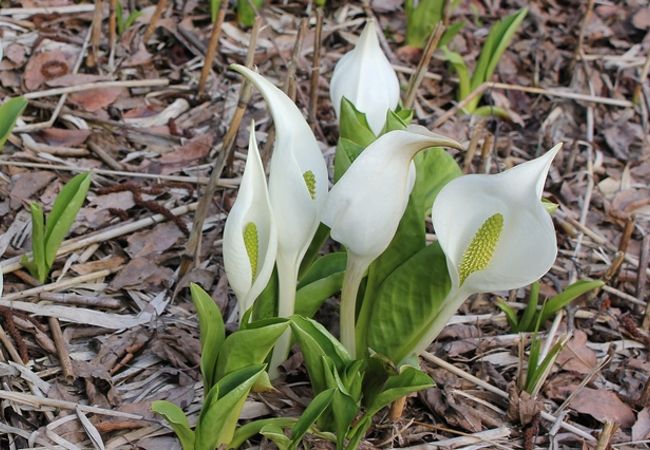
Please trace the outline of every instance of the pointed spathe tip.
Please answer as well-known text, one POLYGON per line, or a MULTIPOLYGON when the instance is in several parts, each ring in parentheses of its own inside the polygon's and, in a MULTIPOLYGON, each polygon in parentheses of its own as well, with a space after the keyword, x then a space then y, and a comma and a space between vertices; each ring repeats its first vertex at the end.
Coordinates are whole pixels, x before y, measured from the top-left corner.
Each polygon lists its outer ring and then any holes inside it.
POLYGON ((356 45, 356 48, 358 48, 362 51, 366 51, 373 48, 380 48, 379 40, 377 34, 377 29, 376 24, 374 19, 369 19, 366 24, 362 32, 356 45))

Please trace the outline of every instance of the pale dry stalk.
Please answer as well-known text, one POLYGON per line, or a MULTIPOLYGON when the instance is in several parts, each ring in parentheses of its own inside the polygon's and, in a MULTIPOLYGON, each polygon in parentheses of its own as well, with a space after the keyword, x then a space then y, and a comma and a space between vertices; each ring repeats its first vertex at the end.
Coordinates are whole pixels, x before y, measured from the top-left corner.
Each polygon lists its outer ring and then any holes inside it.
POLYGON ((201 97, 204 95, 206 83, 212 68, 214 60, 216 56, 223 23, 227 9, 228 3, 227 1, 222 1, 220 9, 214 24, 213 22, 209 43, 206 52, 204 63, 200 76, 198 87, 198 96, 201 97))

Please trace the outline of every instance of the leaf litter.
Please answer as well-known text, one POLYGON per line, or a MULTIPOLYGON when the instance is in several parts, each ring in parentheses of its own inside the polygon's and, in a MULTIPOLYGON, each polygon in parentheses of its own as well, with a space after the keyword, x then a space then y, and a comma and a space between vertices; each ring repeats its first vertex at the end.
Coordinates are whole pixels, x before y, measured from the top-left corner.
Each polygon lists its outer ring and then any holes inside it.
MULTIPOLYGON (((0 64, 0 89, 4 96, 37 92, 55 88, 74 88, 68 96, 49 95, 33 99, 20 125, 24 139, 11 139, 0 159, 0 244, 6 259, 29 250, 29 223, 22 214, 28 201, 50 205, 62 184, 83 167, 101 168, 68 241, 73 243, 92 235, 109 235, 57 259, 51 283, 37 288, 13 268, 5 276, 5 296, 1 305, 14 311, 14 324, 0 318, 4 330, 17 326, 8 342, 25 348, 30 362, 11 361, 11 351, 3 346, 0 375, 12 391, 37 395, 44 407, 12 402, 13 413, 3 412, 2 423, 37 433, 38 438, 52 446, 60 436, 80 447, 134 445, 143 448, 174 448, 175 442, 148 409, 153 399, 173 399, 196 420, 201 396, 198 366, 198 333, 195 312, 184 289, 170 302, 177 280, 177 270, 192 215, 190 208, 178 218, 169 211, 197 201, 211 162, 225 136, 237 102, 238 79, 225 70, 228 64, 244 62, 251 33, 238 27, 233 14, 228 13, 205 99, 195 98, 195 87, 210 31, 207 7, 193 1, 167 8, 149 42, 142 42, 145 18, 123 33, 112 51, 107 32, 101 34, 97 47, 84 50, 83 38, 91 33, 92 13, 14 14, 15 26, 1 26, 5 58, 0 64), (73 384, 62 376, 47 317, 60 318, 75 375, 73 384), (54 411, 46 406, 47 399, 63 399, 79 405, 88 403, 137 414, 138 420, 76 411, 54 411), (161 212, 167 220, 111 237, 111 232, 161 212), (117 87, 73 91, 76 85, 118 81, 117 87), (67 303, 58 293, 74 295, 95 306, 67 303), (143 86, 126 88, 118 80, 142 80, 143 86), (48 430, 47 424, 67 414, 66 422, 48 430), (153 79, 167 79, 169 86, 146 84, 153 79), (20 377, 11 367, 21 366, 20 377)), ((542 281, 542 296, 552 296, 577 277, 603 277, 621 250, 625 258, 604 289, 570 306, 562 327, 573 332, 536 401, 523 395, 499 396, 492 388, 509 393, 518 382, 518 335, 512 335, 491 294, 470 300, 429 351, 461 371, 455 374, 424 359, 422 363, 439 385, 409 399, 401 422, 381 414, 363 445, 367 448, 403 447, 437 441, 449 445, 460 444, 465 434, 484 433, 499 448, 546 448, 551 440, 568 448, 593 448, 606 421, 620 426, 607 444, 624 449, 627 442, 650 439, 650 369, 646 315, 648 268, 639 263, 650 229, 650 173, 647 116, 648 78, 638 81, 650 48, 648 6, 641 1, 599 3, 589 15, 585 3, 531 2, 530 17, 500 62, 494 79, 510 85, 486 91, 486 101, 511 110, 515 122, 452 116, 439 129, 468 142, 475 132, 487 150, 466 161, 465 172, 493 172, 531 158, 553 141, 564 140, 567 146, 551 173, 548 193, 561 207, 555 219, 560 254, 552 271, 542 281), (613 100, 631 100, 639 88, 643 99, 633 108, 580 99, 585 94, 613 100), (559 431, 538 414, 561 414, 577 431, 559 431), (632 233, 624 239, 626 222, 633 220, 632 233), (541 96, 520 88, 542 87, 541 96), (466 375, 479 376, 480 385, 466 375)), ((367 10, 353 2, 326 6, 317 108, 318 140, 330 156, 338 133, 327 91, 331 70, 359 32, 366 12, 372 11, 387 36, 392 62, 406 83, 405 67, 414 67, 421 54, 404 46, 404 15, 401 2, 375 0, 367 10)), ((224 281, 220 242, 224 213, 229 209, 242 169, 246 140, 240 131, 234 160, 228 163, 224 185, 212 200, 196 268, 188 275, 215 295, 225 317, 233 317, 234 300, 224 281)), ((262 11, 265 23, 254 58, 260 72, 283 81, 299 21, 307 12, 291 3, 274 2, 262 11)), ((257 394, 249 399, 246 418, 299 414, 311 397, 298 353, 289 362, 278 393, 257 394)), ((451 17, 468 23, 450 45, 474 61, 490 24, 517 9, 511 2, 461 4, 451 17)), ((416 99, 416 121, 429 127, 454 104, 456 86, 442 58, 435 54, 416 99)), ((310 25, 297 65, 298 104, 307 109, 314 34, 310 25)), ((268 136, 272 123, 256 95, 244 113, 244 123, 255 117, 262 140, 268 136)), ((68 0, 9 1, 11 8, 74 7, 68 0)), ((528 297, 525 288, 509 294, 511 303, 522 307, 528 297)), ((24 436, 13 434, 18 449, 28 445, 24 436)), ((132 1, 151 15, 152 4, 132 1)), ((311 439, 314 448, 326 448, 323 440, 311 439)))

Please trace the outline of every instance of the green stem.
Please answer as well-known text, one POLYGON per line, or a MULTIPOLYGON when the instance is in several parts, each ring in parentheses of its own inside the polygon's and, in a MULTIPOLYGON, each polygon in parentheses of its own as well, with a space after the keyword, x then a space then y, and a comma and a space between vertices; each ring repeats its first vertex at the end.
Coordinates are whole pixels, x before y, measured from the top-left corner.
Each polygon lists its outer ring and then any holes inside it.
MULTIPOLYGON (((294 312, 298 271, 298 264, 294 264, 295 258, 291 257, 287 257, 288 255, 278 252, 277 261, 277 267, 279 286, 278 317, 283 318, 289 318, 294 312)), ((290 349, 291 333, 289 328, 278 340, 273 351, 269 371, 270 376, 273 380, 279 376, 278 368, 287 358, 290 349)))
POLYGON ((346 268, 343 282, 340 307, 340 332, 341 342, 353 359, 356 357, 356 342, 355 335, 356 303, 359 287, 369 263, 364 259, 358 257, 348 252, 346 268))

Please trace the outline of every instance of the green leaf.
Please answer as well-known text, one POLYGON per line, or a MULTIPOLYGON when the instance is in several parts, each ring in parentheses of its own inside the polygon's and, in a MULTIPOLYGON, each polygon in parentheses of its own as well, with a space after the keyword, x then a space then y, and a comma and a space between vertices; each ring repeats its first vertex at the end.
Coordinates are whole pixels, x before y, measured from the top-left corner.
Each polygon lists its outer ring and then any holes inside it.
POLYGON ((340 120, 340 138, 348 140, 357 145, 364 148, 371 144, 376 138, 367 121, 365 114, 356 109, 352 102, 343 96, 341 103, 340 120))
POLYGON ((320 223, 314 236, 302 260, 299 272, 299 281, 303 278, 306 271, 310 268, 314 261, 318 256, 320 250, 329 237, 330 229, 322 223, 320 223))
POLYGON ((389 404, 400 398, 415 392, 430 388, 434 385, 432 379, 426 374, 420 370, 411 366, 406 365, 401 367, 400 374, 389 377, 384 386, 383 390, 373 401, 368 410, 368 415, 373 415, 389 404))
POLYGON ((143 13, 142 11, 136 10, 137 11, 132 11, 127 18, 125 22, 124 27, 125 30, 130 28, 135 22, 143 13))
POLYGON ((339 370, 328 356, 324 355, 321 359, 327 387, 335 390, 332 400, 331 411, 324 417, 326 425, 328 429, 332 428, 332 423, 337 439, 337 448, 342 448, 344 443, 344 439, 353 421, 359 412, 360 406, 359 399, 353 397, 346 387, 343 381, 339 375, 339 370))
POLYGON ((333 295, 341 289, 345 269, 347 254, 344 252, 335 252, 323 256, 316 260, 299 282, 296 294, 296 314, 306 317, 312 317, 317 311, 325 300, 333 295))
MULTIPOLYGON (((541 344, 539 340, 536 340, 535 359, 532 364, 530 357, 527 372, 527 380, 525 390, 531 395, 535 390, 542 377, 546 371, 549 365, 553 364, 559 353, 565 345, 562 341, 558 342, 551 348, 546 356, 538 366, 537 362, 539 358, 540 348, 541 344)), ((531 358, 533 352, 531 343, 531 358)))
POLYGON ((340 138, 337 145, 334 164, 334 182, 336 183, 344 174, 352 163, 366 147, 361 145, 360 145, 351 141, 351 140, 344 138, 340 138))
POLYGON ((151 409, 154 412, 164 417, 180 441, 183 450, 194 450, 195 438, 194 431, 191 430, 188 420, 181 408, 171 402, 164 400, 159 400, 152 402, 151 409))
POLYGON ((16 121, 28 104, 27 100, 23 97, 14 97, 16 98, 11 98, 3 103, 0 107, 0 151, 1 151, 14 127, 16 121))
POLYGON ((256 365, 237 370, 225 376, 212 387, 205 399, 196 430, 195 450, 214 450, 218 445, 231 443, 238 419, 248 394, 260 375, 264 372, 264 365, 256 365))
POLYGON ((86 197, 91 181, 91 173, 82 173, 74 177, 67 183, 63 187, 55 200, 52 210, 46 219, 45 236, 45 262, 48 268, 48 273, 56 257, 56 254, 61 243, 69 231, 74 222, 79 211, 86 197))
MULTIPOLYGON (((445 45, 442 48, 446 60, 451 64, 459 79, 459 84, 458 99, 461 100, 465 99, 470 93, 472 89, 470 80, 469 71, 465 62, 459 53, 451 51, 445 45)), ((464 108, 470 112, 474 111, 468 107, 464 108)))
POLYGON ((377 291, 377 297, 370 313, 366 331, 368 347, 398 363, 410 355, 421 338, 423 338, 442 309, 444 301, 451 288, 451 282, 448 275, 445 256, 437 242, 422 249, 388 276, 377 291))
POLYGON ((252 308, 252 320, 255 321, 276 317, 277 315, 277 308, 279 293, 279 284, 277 272, 277 268, 274 267, 272 274, 265 288, 255 301, 252 308))
POLYGON ((292 331, 301 349, 314 392, 319 393, 327 389, 326 376, 323 370, 322 357, 325 356, 330 357, 338 371, 341 370, 351 359, 344 347, 320 324, 314 320, 295 315, 290 320, 292 331))
POLYGON ((552 318, 556 313, 580 296, 592 290, 602 287, 605 283, 600 280, 579 280, 568 287, 562 292, 549 299, 544 305, 541 312, 541 323, 552 318))
POLYGON ((514 331, 519 329, 519 322, 517 312, 506 303, 505 299, 499 297, 497 300, 496 306, 500 308, 502 312, 506 315, 506 318, 511 329, 514 331))
MULTIPOLYGON (((517 12, 497 22, 491 29, 484 44, 478 61, 472 75, 471 83, 469 91, 473 90, 491 78, 501 57, 509 45, 527 13, 527 8, 523 8, 517 12)), ((476 108, 480 100, 480 95, 468 104, 467 110, 473 112, 476 108)))
POLYGON ((412 47, 420 48, 424 48, 430 35, 435 27, 442 19, 444 12, 445 0, 419 0, 415 6, 413 0, 405 0, 405 9, 407 17, 406 32, 406 44, 412 47))
POLYGON ((239 24, 244 27, 252 27, 255 21, 256 11, 262 8, 265 0, 237 0, 237 19, 239 24), (250 4, 254 5, 254 9, 250 4))
POLYGON ((524 331, 531 331, 533 326, 535 322, 535 315, 537 312, 537 308, 539 301, 539 297, 540 285, 538 280, 531 285, 531 289, 527 306, 521 319, 517 328, 512 330, 517 332, 524 331))
POLYGON ((386 116, 386 121, 382 130, 381 135, 391 131, 400 130, 404 130, 408 125, 411 121, 413 116, 413 111, 404 109, 403 110, 397 111, 388 110, 386 116))
POLYGON ((210 0, 210 8, 211 22, 214 24, 216 21, 221 2, 221 0, 210 0))
MULTIPOLYGON (((289 321, 285 319, 273 318, 252 323, 249 327, 237 331, 233 333, 226 338, 218 357, 216 369, 216 380, 228 374, 245 367, 264 362, 277 340, 289 326, 289 321)), ((258 385, 259 389, 270 388, 268 385, 258 385)), ((268 379, 262 381, 268 382, 268 379)))
POLYGON ((210 295, 197 284, 191 282, 190 287, 191 297, 196 308, 199 321, 200 338, 201 348, 201 373, 203 378, 204 388, 206 392, 210 390, 217 380, 215 372, 217 363, 218 356, 225 338, 225 328, 222 316, 219 309, 210 295))
POLYGON ((416 167, 416 181, 411 194, 414 204, 419 210, 422 218, 431 213, 431 208, 436 197, 442 188, 450 181, 462 175, 462 170, 451 155, 445 150, 441 148, 431 148, 418 154, 414 160, 416 167))
POLYGON ((275 418, 262 419, 250 422, 238 428, 235 433, 233 438, 227 448, 232 449, 237 449, 249 439, 258 434, 264 429, 269 426, 280 427, 286 427, 293 426, 300 418, 286 417, 273 417, 275 418))
POLYGON ((309 429, 327 409, 331 403, 336 389, 331 388, 320 393, 313 398, 307 407, 302 413, 300 418, 293 427, 292 430, 291 442, 288 449, 296 449, 309 429))
POLYGON ((290 448, 291 442, 290 438, 286 436, 282 428, 273 424, 271 424, 266 426, 260 430, 260 434, 272 441, 276 446, 280 450, 286 450, 290 448))
POLYGON ((464 22, 457 22, 450 24, 443 34, 438 45, 438 48, 448 45, 459 32, 464 28, 465 24, 464 22))
POLYGON ((30 209, 32 220, 32 260, 28 261, 24 255, 21 262, 39 282, 44 283, 49 272, 49 268, 45 260, 45 238, 44 215, 42 207, 36 203, 30 203, 30 209))

